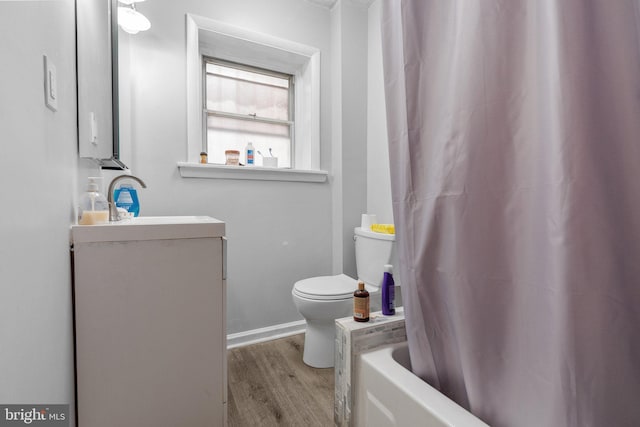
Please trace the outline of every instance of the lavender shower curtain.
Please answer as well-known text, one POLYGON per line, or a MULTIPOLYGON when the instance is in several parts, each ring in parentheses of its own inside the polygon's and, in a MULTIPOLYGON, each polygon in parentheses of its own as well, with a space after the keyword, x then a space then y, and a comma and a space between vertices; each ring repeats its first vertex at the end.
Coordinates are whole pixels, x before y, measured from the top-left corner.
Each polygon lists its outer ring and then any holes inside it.
POLYGON ((383 0, 382 20, 383 48, 393 203, 400 263, 397 273, 402 283, 411 359, 415 373, 493 426, 530 427, 594 426, 603 427, 640 426, 640 2, 632 0, 383 0))

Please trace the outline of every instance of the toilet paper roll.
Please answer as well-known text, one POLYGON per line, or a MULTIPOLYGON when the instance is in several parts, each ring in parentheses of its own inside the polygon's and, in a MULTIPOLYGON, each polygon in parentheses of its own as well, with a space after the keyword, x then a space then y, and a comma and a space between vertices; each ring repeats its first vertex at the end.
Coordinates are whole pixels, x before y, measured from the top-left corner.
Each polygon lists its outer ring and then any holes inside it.
POLYGON ((377 223, 377 216, 374 214, 362 214, 361 221, 361 228, 365 230, 369 230, 371 229, 371 225, 377 223))

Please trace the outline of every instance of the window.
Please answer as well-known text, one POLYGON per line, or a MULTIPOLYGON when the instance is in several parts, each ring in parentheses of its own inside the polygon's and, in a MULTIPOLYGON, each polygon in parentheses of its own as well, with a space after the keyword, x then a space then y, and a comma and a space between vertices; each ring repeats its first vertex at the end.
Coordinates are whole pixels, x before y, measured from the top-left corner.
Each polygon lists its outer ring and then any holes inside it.
POLYGON ((240 161, 245 163, 244 150, 248 142, 252 143, 256 152, 255 162, 256 166, 262 166, 263 156, 278 156, 278 166, 288 168, 293 167, 294 109, 294 76, 287 74, 221 60, 203 56, 205 82, 204 87, 204 119, 206 123, 205 144, 210 163, 225 164, 225 150, 238 150, 241 154, 240 161))
MULTIPOLYGON (((177 161, 181 177, 190 178, 248 179, 311 182, 327 182, 328 171, 320 170, 320 53, 319 49, 292 41, 238 27, 197 15, 186 14, 186 25, 187 152, 185 161, 177 161), (260 81, 256 82, 234 74, 249 71, 258 75, 289 79, 288 116, 275 116, 279 122, 273 123, 274 117, 257 108, 245 108, 242 101, 231 108, 208 105, 206 98, 206 58, 215 58, 222 67, 211 74, 223 74, 222 68, 234 69, 232 75, 221 77, 237 85, 250 83, 255 87, 261 86, 260 81), (243 152, 247 142, 251 141, 264 156, 270 147, 274 155, 279 157, 278 167, 286 163, 277 141, 289 148, 288 168, 252 168, 219 166, 214 163, 224 163, 215 147, 218 141, 231 141, 231 136, 241 141, 235 147, 243 152), (209 151, 209 165, 199 164, 201 151, 209 151), (246 135, 242 137, 238 127, 243 115, 243 131, 246 135), (268 123, 270 128, 258 129, 268 123), (214 133, 210 137, 209 128, 214 133), (209 143, 214 150, 209 150, 209 143)), ((262 161, 258 155, 258 165, 262 161)))

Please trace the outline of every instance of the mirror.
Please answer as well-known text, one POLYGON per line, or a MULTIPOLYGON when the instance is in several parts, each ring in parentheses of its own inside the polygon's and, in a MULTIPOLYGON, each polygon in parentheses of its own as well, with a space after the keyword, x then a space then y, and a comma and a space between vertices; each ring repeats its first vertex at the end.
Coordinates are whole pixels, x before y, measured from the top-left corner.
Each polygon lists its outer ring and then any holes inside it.
POLYGON ((96 159, 103 169, 127 169, 120 159, 118 112, 118 55, 117 0, 76 0, 76 23, 78 126, 79 157, 96 159))

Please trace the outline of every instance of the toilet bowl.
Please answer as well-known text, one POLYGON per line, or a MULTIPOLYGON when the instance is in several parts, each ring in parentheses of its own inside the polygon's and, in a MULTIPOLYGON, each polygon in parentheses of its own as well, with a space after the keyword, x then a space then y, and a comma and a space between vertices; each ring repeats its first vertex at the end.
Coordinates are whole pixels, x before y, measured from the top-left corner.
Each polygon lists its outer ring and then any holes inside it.
POLYGON ((306 320, 306 327, 303 358, 304 363, 312 367, 321 368, 333 367, 334 362, 333 357, 334 345, 327 345, 328 341, 333 343, 335 335, 335 319, 349 316, 353 309, 353 293, 357 287, 357 282, 352 278, 343 274, 333 276, 323 276, 302 280, 296 283, 292 290, 293 301, 298 311, 306 320))
MULTIPOLYGON (((335 319, 351 316, 353 312, 353 294, 357 287, 357 280, 344 274, 333 276, 320 276, 301 280, 295 283, 292 290, 292 298, 297 309, 306 321, 306 327, 303 360, 305 364, 317 368, 334 367, 335 328, 335 319)), ((356 243, 356 267, 359 279, 365 282, 366 288, 369 292, 373 311, 379 306, 380 288, 384 270, 384 265, 391 263, 393 243, 395 239, 394 235, 376 233, 356 227, 354 239, 356 243)))

